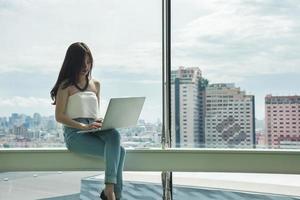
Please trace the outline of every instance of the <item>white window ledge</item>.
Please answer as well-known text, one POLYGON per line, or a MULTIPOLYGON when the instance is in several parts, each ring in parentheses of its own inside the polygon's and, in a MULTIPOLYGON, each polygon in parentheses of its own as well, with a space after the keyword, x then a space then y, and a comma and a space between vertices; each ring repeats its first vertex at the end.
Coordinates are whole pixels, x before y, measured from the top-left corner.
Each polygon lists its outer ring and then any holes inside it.
MULTIPOLYGON (((164 150, 160 149, 127 149, 126 161, 124 170, 129 171, 170 171, 193 172, 227 172, 260 173, 300 174, 300 150, 295 150, 243 149, 168 149, 164 150)), ((0 171, 91 171, 104 170, 104 159, 92 157, 78 155, 70 152, 65 148, 13 148, 11 149, 0 149, 0 171)))

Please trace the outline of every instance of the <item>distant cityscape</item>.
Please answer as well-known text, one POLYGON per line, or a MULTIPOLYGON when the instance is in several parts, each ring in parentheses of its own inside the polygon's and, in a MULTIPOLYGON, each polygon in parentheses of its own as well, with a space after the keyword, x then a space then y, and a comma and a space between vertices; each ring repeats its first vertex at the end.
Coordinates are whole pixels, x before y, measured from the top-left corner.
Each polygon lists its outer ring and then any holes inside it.
MULTIPOLYGON (((63 124, 57 123, 54 116, 42 116, 38 113, 34 113, 33 116, 24 115, 24 114, 13 113, 8 117, 0 117, 0 148, 24 148, 61 147, 65 147, 62 125, 63 124)), ((124 128, 119 130, 122 135, 122 145, 127 148, 159 147, 160 145, 162 124, 160 120, 155 123, 148 123, 143 120, 139 120, 136 127, 128 128, 124 128)))
MULTIPOLYGON (((216 83, 210 84, 208 80, 203 77, 200 68, 196 67, 181 67, 171 72, 171 123, 172 147, 185 148, 196 148, 200 147, 213 148, 300 148, 300 96, 273 96, 270 94, 266 94, 265 99, 265 120, 257 120, 255 117, 255 96, 246 94, 248 93, 242 90, 233 83, 216 83)), ((34 113, 32 117, 24 114, 13 113, 8 117, 0 117, 0 148, 35 147, 65 147, 62 124, 57 123, 54 116, 42 116, 38 113, 34 113)), ((136 127, 119 129, 122 136, 122 145, 127 148, 142 148, 161 147, 161 141, 162 123, 159 119, 154 123, 150 123, 140 119, 136 127)))

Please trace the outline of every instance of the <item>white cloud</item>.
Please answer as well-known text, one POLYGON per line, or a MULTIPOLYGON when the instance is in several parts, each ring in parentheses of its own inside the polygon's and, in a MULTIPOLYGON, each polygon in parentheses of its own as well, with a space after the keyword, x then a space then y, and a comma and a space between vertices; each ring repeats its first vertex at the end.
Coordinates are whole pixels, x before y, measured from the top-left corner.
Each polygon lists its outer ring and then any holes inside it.
POLYGON ((118 70, 121 64, 123 70, 140 73, 144 70, 148 73, 155 73, 161 64, 160 51, 161 30, 160 21, 161 4, 159 0, 155 1, 147 1, 143 2, 135 0, 121 1, 122 0, 107 1, 87 0, 65 1, 54 1, 50 0, 40 1, 31 1, 5 0, 0 2, 0 20, 1 34, 0 41, 1 45, 0 54, 0 71, 24 71, 57 72, 62 64, 65 52, 70 44, 77 41, 82 41, 88 44, 95 58, 95 65, 109 66, 113 69, 118 70), (152 12, 143 12, 147 8, 152 12))
POLYGON ((96 57, 98 58, 100 67, 110 66, 110 71, 121 71, 142 74, 146 73, 155 74, 161 74, 162 61, 161 60, 161 48, 160 43, 150 42, 145 42, 143 43, 131 44, 127 46, 127 48, 117 50, 114 52, 99 53, 96 57))
MULTIPOLYGON (((151 84, 149 85, 158 84, 162 84, 162 80, 152 79, 147 79, 135 80, 131 80, 127 79, 126 81, 125 79, 126 84, 130 83, 143 84, 151 84)), ((114 82, 119 83, 121 83, 125 81, 118 78, 104 78, 106 79, 101 79, 101 81, 106 83, 106 84, 114 82)))
MULTIPOLYGON (((147 73, 160 74, 161 64, 161 6, 160 1, 145 1, 129 0, 125 2, 120 0, 110 1, 84 0, 64 1, 5 0, 0 2, 0 25, 1 29, 0 72, 15 71, 37 71, 45 73, 51 72, 57 73, 62 63, 67 47, 74 41, 84 41, 89 45, 95 58, 95 65, 102 67, 109 66, 109 70, 114 71, 121 70, 140 74, 147 73)), ((300 9, 296 1, 250 1, 234 0, 230 1, 218 0, 203 1, 195 0, 174 0, 172 7, 172 48, 172 60, 173 66, 199 66, 207 74, 212 69, 220 71, 231 69, 243 76, 259 72, 264 73, 282 73, 278 69, 284 66, 285 72, 294 72, 299 73, 299 62, 298 58, 299 46, 299 15, 292 14, 288 11, 300 9)), ((231 76, 232 71, 228 71, 227 76, 231 76)))
MULTIPOLYGON (((173 36, 173 66, 185 65, 188 66, 199 66, 203 71, 204 76, 212 77, 216 77, 218 81, 240 80, 250 75, 263 74, 294 73, 300 73, 300 65, 299 54, 294 52, 300 52, 300 44, 298 40, 300 32, 300 25, 299 20, 300 16, 290 15, 288 8, 285 13, 275 5, 275 1, 250 2, 246 1, 193 1, 194 13, 196 9, 202 14, 191 16, 187 23, 177 24, 173 36), (260 10, 266 11, 265 13, 260 10)), ((173 23, 176 23, 177 17, 174 14, 173 23)), ((282 4, 288 6, 291 1, 282 4)), ((299 2, 293 1, 295 6, 299 2)), ((186 13, 188 11, 180 11, 186 13)))
POLYGON ((36 109, 42 107, 47 107, 52 104, 50 99, 31 97, 27 97, 13 96, 15 97, 7 98, 1 98, 0 96, 0 107, 17 107, 30 108, 34 108, 36 109))
POLYGON ((0 104, 1 116, 10 116, 12 112, 13 113, 22 113, 24 114, 31 115, 36 112, 46 116, 53 115, 54 115, 54 111, 55 107, 51 104, 52 102, 50 98, 47 99, 45 98, 29 97, 13 96, 9 98, 4 98, 0 97, 0 104))

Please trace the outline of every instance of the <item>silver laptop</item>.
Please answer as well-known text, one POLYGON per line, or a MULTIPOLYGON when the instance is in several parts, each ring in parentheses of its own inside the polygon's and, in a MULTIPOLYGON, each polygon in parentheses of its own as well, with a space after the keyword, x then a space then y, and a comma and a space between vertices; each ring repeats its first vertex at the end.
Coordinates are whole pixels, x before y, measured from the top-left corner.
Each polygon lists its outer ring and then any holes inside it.
POLYGON ((128 98, 112 98, 109 103, 101 128, 100 128, 78 131, 78 133, 95 132, 101 130, 105 130, 117 128, 123 128, 127 127, 136 126, 139 117, 145 100, 145 97, 130 97, 128 98))

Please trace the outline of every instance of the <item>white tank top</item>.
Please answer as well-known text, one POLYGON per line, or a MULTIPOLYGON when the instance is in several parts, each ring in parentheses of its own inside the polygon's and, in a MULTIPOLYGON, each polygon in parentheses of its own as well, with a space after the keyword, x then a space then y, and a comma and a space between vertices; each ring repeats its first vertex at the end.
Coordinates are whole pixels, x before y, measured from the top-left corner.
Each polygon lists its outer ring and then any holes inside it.
POLYGON ((98 115, 100 115, 97 97, 95 93, 91 91, 84 91, 82 92, 80 91, 76 93, 70 96, 69 96, 65 111, 66 115, 70 117, 71 119, 78 118, 91 118, 95 119, 101 117, 98 115))

